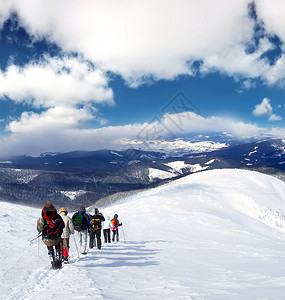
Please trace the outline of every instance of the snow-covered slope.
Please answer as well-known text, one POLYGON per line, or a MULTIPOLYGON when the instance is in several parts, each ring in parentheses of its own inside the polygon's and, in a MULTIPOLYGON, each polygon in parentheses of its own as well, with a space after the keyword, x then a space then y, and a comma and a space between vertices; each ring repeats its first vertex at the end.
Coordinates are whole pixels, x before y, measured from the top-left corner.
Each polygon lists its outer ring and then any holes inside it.
POLYGON ((226 169, 207 171, 193 174, 166 185, 124 199, 121 203, 102 210, 105 216, 118 213, 124 229, 120 231, 122 242, 113 244, 103 244, 102 250, 93 250, 88 252, 87 256, 78 259, 73 237, 71 241, 71 263, 60 270, 49 270, 49 262, 45 247, 40 240, 29 245, 29 240, 37 235, 35 225, 41 210, 1 202, 0 233, 1 244, 0 299, 166 299, 285 299, 285 273, 284 269, 285 255, 285 222, 283 214, 285 210, 285 183, 267 175, 251 171, 226 169))
MULTIPOLYGON (((154 168, 149 168, 148 172, 148 176, 150 180, 150 182, 156 181, 158 179, 165 179, 174 177, 180 175, 184 174, 184 172, 191 173, 189 172, 193 173, 208 169, 209 167, 208 165, 204 167, 199 164, 193 164, 195 165, 187 164, 183 161, 177 160, 179 161, 174 161, 164 164, 164 165, 168 167, 168 171, 163 170, 154 168)), ((211 160, 210 162, 204 164, 211 164, 211 160)))

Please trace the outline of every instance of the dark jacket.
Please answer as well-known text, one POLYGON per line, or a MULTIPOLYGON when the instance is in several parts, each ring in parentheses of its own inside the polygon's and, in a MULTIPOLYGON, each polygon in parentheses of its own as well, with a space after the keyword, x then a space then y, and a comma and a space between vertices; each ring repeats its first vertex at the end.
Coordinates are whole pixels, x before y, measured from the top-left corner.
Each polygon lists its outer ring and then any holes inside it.
POLYGON ((84 212, 76 212, 72 217, 72 222, 74 225, 74 229, 77 231, 87 230, 89 227, 88 215, 84 212), (76 216, 80 214, 83 215, 82 224, 79 226, 74 223, 75 221, 76 216))
POLYGON ((95 219, 99 219, 100 221, 100 230, 102 227, 102 222, 106 221, 105 220, 105 219, 102 213, 100 212, 91 216, 90 217, 90 222, 91 230, 93 229, 92 226, 92 220, 95 219))

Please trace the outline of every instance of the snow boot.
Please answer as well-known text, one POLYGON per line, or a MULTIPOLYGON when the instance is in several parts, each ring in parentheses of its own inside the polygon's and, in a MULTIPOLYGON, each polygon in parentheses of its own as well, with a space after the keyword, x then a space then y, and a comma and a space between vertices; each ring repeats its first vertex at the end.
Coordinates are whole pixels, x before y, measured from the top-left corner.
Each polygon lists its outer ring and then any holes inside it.
POLYGON ((55 264, 55 268, 61 268, 62 266, 62 259, 61 252, 60 248, 58 251, 56 248, 56 253, 54 263, 55 264))
POLYGON ((56 268, 55 258, 54 251, 48 251, 49 258, 51 262, 51 268, 54 268, 52 269, 56 268))
POLYGON ((57 259, 55 263, 56 263, 56 268, 58 269, 62 267, 62 260, 61 259, 59 260, 57 259))
POLYGON ((68 257, 63 257, 63 261, 65 264, 68 263, 68 257))
POLYGON ((51 269, 56 269, 57 267, 56 268, 56 263, 57 262, 53 261, 51 263, 51 269))

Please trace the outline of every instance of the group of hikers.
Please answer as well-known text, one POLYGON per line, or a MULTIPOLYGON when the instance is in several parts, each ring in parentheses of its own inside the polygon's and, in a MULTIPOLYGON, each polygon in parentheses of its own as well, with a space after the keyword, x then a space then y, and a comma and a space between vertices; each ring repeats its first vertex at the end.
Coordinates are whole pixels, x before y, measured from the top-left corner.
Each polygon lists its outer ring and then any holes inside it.
POLYGON ((86 208, 82 206, 73 214, 72 218, 67 216, 68 212, 66 208, 60 208, 58 215, 56 208, 50 203, 46 203, 42 210, 41 216, 37 222, 37 231, 41 234, 43 242, 47 246, 49 258, 51 262, 52 268, 61 268, 62 262, 67 263, 69 256, 69 241, 71 234, 75 234, 78 244, 78 250, 83 255, 87 254, 87 240, 89 234, 89 248, 92 249, 96 245, 97 249, 101 249, 102 244, 101 237, 101 232, 103 228, 104 242, 107 243, 111 243, 111 240, 119 242, 119 232, 118 227, 123 224, 119 222, 117 213, 112 219, 108 216, 105 220, 105 218, 98 208, 95 208, 94 215, 86 213, 86 208))

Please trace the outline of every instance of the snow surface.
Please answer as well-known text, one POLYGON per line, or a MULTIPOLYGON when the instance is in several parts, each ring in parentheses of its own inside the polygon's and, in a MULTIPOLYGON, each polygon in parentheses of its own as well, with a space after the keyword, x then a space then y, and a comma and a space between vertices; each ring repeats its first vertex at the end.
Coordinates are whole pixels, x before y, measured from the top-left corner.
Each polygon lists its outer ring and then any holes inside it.
POLYGON ((73 237, 71 241, 71 262, 60 270, 51 270, 46 248, 39 239, 29 245, 30 240, 38 235, 35 228, 41 210, 13 204, 1 202, 0 233, 1 242, 0 299, 147 299, 285 299, 285 222, 283 213, 285 209, 285 183, 270 176, 251 171, 226 169, 206 171, 190 175, 166 185, 124 199, 121 203, 101 210, 106 217, 118 213, 123 226, 120 230, 122 242, 104 245, 101 250, 89 250, 87 255, 78 259, 73 237))
POLYGON ((168 172, 163 170, 151 168, 149 168, 149 172, 148 176, 150 180, 150 182, 154 181, 154 180, 159 178, 160 179, 165 179, 177 176, 177 174, 168 172))

